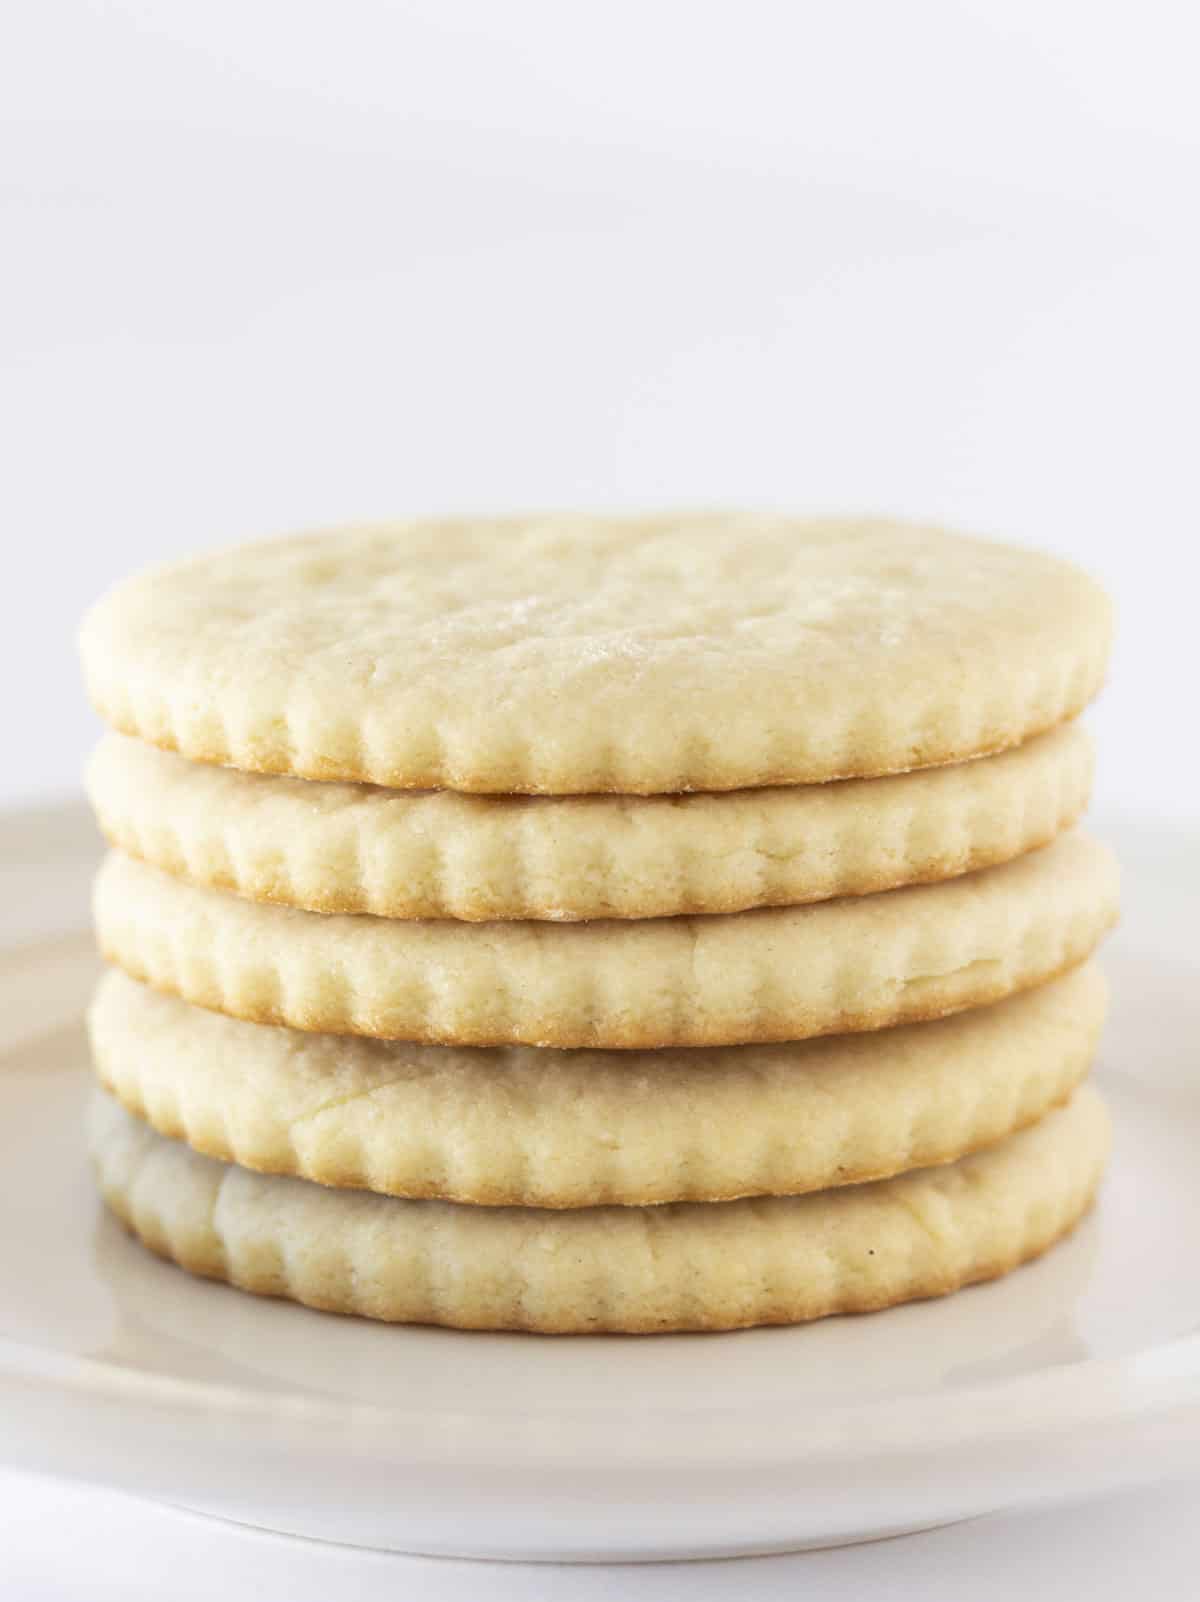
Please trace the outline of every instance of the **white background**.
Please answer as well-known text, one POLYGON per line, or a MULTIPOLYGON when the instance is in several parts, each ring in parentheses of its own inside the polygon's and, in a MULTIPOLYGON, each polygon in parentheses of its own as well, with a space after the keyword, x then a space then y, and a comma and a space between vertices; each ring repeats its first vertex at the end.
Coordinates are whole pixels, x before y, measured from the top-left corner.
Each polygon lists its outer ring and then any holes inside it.
POLYGON ((1111 584, 1120 602, 1123 640, 1099 726, 1106 737, 1102 799, 1144 809, 1191 809, 1189 677, 1195 673, 1200 114, 1200 31, 1187 4, 847 0, 846 4, 488 1, 12 0, 0 10, 0 524, 6 548, 0 671, 9 701, 0 800, 69 791, 95 729, 78 689, 73 634, 84 605, 125 571, 178 552, 345 518, 457 509, 721 503, 900 512, 1075 553, 1111 584))
MULTIPOLYGON (((1112 687, 1099 710, 1102 803, 1148 815, 1193 814, 1196 575, 1200 109, 1196 80, 1200 28, 1187 4, 957 0, 556 4, 551 1, 13 0, 0 10, 0 665, 6 720, 0 802, 68 793, 96 728, 78 690, 72 637, 80 611, 103 587, 136 565, 212 544, 346 518, 465 509, 733 503, 896 513, 935 519, 1077 555, 1115 590, 1123 627, 1112 687)), ((118 1570, 125 1539, 187 1549, 157 1515, 105 1517, 118 1570)), ((971 1557, 962 1535, 903 1570, 915 1588, 971 1557)), ((1106 1539, 1114 1514, 1060 1526, 1064 1554, 1106 1539)), ((242 1537, 225 1549, 233 1577, 259 1563, 242 1537)), ((69 1557, 42 1541, 43 1582, 69 1557)))

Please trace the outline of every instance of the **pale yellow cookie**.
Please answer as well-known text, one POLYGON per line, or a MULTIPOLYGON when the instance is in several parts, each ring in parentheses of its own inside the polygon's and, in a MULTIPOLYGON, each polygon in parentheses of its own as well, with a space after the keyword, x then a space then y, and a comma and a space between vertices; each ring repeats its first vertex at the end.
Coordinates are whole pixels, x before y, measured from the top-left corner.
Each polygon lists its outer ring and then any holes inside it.
POLYGON ((1025 1127, 1070 1094, 1088 1070, 1103 1019, 1106 986, 1091 964, 1025 994, 937 1021, 791 1044, 631 1053, 427 1046, 314 1034, 234 1020, 164 996, 115 971, 102 980, 88 1017, 98 1079, 133 1113, 206 1154, 256 1170, 299 1176, 333 1186, 477 1204, 549 1207, 724 1200, 746 1195, 799 1194, 949 1161, 1025 1127))
POLYGON ((1109 1149, 1109 1120, 1102 1099, 1087 1086, 1033 1127, 956 1163, 804 1197, 550 1211, 527 1208, 486 1208, 327 1189, 298 1179, 259 1175, 220 1163, 159 1135, 97 1091, 90 1139, 101 1191, 110 1208, 153 1250, 196 1273, 326 1310, 392 1321, 560 1333, 710 1330, 795 1322, 938 1295, 1003 1273, 1048 1248, 1075 1224, 1093 1198, 1109 1149))
POLYGON ((892 777, 677 797, 479 797, 450 792, 408 792, 253 774, 191 762, 135 740, 111 734, 97 747, 88 770, 88 790, 104 834, 125 852, 191 881, 309 910, 417 918, 565 920, 742 911, 757 906, 797 904, 936 880, 1000 862, 1047 842, 1078 819, 1087 804, 1092 778, 1092 741, 1074 722, 994 757, 892 777))
POLYGON ((1039 852, 944 883, 795 907, 704 917, 582 923, 410 921, 314 913, 258 903, 186 883, 114 852, 96 881, 95 914, 103 954, 134 976, 198 1004, 251 1020, 320 1031, 472 1045, 520 1044, 636 1048, 798 1039, 928 1018, 1002 998, 1060 973, 1086 958, 1117 915, 1117 867, 1108 849, 1074 831, 1039 852))
POLYGON ((85 677, 94 704, 113 726, 198 760, 309 778, 363 780, 394 787, 542 793, 707 791, 883 774, 964 759, 1011 746, 1074 715, 1100 687, 1109 650, 1110 610, 1102 591, 1077 569, 1046 555, 880 520, 804 521, 772 514, 678 514, 636 518, 568 516, 425 522, 346 530, 244 547, 155 570, 122 584, 91 611, 82 634, 85 677))

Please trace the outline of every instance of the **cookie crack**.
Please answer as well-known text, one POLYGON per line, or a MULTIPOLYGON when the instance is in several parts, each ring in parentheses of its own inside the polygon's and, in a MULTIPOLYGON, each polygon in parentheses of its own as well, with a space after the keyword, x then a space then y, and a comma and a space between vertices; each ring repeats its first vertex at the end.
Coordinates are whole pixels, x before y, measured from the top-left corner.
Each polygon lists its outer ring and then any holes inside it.
POLYGON ((409 1076, 405 1075, 398 1075, 373 1085, 336 1097, 332 1097, 315 1107, 288 1120, 288 1129, 293 1130, 331 1110, 348 1106, 357 1101, 369 1098, 396 1085, 405 1083, 409 1076))
POLYGON ((1000 958, 978 958, 970 962, 942 971, 912 975, 900 981, 899 988, 902 996, 919 996, 924 990, 931 989, 953 981, 981 979, 990 974, 998 976, 1003 973, 1005 965, 1000 958))

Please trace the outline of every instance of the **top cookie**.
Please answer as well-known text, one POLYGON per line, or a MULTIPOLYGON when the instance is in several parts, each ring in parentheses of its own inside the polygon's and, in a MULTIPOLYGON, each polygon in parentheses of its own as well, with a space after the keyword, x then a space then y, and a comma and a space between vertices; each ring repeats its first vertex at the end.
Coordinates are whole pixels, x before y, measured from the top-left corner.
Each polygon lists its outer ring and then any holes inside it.
POLYGON ((259 772, 484 793, 659 793, 801 783, 896 772, 965 759, 1012 745, 1075 714, 1099 688, 1107 659, 1111 613, 1102 591, 1077 569, 1044 555, 886 521, 802 521, 773 515, 682 514, 635 518, 549 516, 521 519, 432 521, 351 529, 258 544, 153 570, 116 588, 90 612, 81 644, 89 695, 112 725, 192 758, 259 772))

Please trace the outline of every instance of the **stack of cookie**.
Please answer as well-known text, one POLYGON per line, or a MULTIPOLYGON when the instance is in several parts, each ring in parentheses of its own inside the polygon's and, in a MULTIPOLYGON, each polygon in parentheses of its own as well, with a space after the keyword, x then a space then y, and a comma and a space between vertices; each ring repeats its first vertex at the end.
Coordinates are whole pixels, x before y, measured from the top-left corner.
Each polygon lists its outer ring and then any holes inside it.
POLYGON ((1104 986, 1088 959, 1116 915, 1115 869, 1107 850, 1072 829, 1089 798, 1091 745, 1073 719, 1102 683, 1111 626, 1105 597, 1077 570, 1044 556, 904 525, 719 515, 437 522, 368 528, 262 544, 158 570, 119 586, 88 617, 82 645, 90 696, 112 726, 90 768, 91 800, 114 848, 96 889, 98 939, 111 964, 90 1015, 98 1078, 92 1145, 105 1199, 145 1244, 196 1272, 319 1307, 397 1321, 548 1331, 720 1329, 882 1307, 997 1275, 1053 1244, 1087 1209, 1108 1149, 1106 1113, 1085 1079, 1103 1016, 1104 986))

